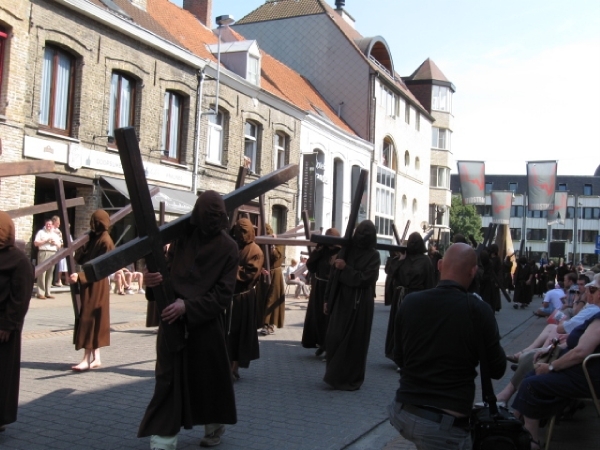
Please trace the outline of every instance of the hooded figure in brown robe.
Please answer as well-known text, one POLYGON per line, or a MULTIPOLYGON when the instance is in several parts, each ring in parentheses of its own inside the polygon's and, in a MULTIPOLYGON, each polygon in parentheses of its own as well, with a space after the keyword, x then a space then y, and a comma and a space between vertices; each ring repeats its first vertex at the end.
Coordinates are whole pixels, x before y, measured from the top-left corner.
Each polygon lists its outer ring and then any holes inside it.
POLYGON ((20 374, 21 346, 21 334, 25 316, 28 310, 32 292, 34 279, 34 269, 30 261, 23 251, 15 247, 15 228, 12 220, 6 212, 0 212, 0 426, 15 422, 17 417, 20 374))
MULTIPOLYGON (((306 265, 311 274, 311 289, 306 312, 302 337, 302 346, 305 348, 318 348, 316 355, 319 356, 325 351, 325 338, 329 321, 329 315, 325 315, 323 306, 326 300, 325 294, 333 261, 340 248, 339 246, 318 245, 310 254, 308 259, 306 265)), ((339 231, 334 228, 327 229, 324 235, 339 237, 340 235, 339 231)))
POLYGON ((334 262, 334 267, 339 270, 339 282, 333 300, 328 296, 332 283, 328 283, 327 294, 328 298, 327 309, 330 316, 326 339, 326 356, 327 364, 324 381, 335 389, 344 390, 358 390, 363 383, 366 369, 366 362, 374 311, 375 285, 379 275, 380 257, 379 252, 375 249, 376 241, 376 228, 371 220, 365 220, 358 225, 352 238, 352 243, 344 260, 338 258, 334 262))
MULTIPOLYGON (((271 282, 264 297, 265 301, 262 324, 259 325, 263 327, 262 334, 274 334, 274 327, 282 328, 284 324, 285 310, 285 290, 282 269, 282 265, 285 258, 285 246, 281 245, 273 246, 269 246, 270 252, 269 258, 270 264, 270 278, 271 282)), ((274 234, 271 226, 267 223, 266 227, 267 235, 273 236, 274 234)))
POLYGON ((239 248, 239 265, 235 289, 230 316, 230 332, 228 338, 228 346, 232 373, 235 378, 239 379, 238 367, 248 368, 251 361, 259 358, 259 352, 258 337, 256 329, 256 306, 257 299, 255 286, 260 276, 264 260, 263 252, 255 242, 255 232, 252 224, 249 219, 243 218, 238 220, 232 231, 239 248))
MULTIPOLYGON (((157 337, 157 359, 155 371, 156 383, 154 393, 138 431, 138 437, 153 435, 175 437, 181 428, 190 429, 197 424, 233 424, 237 422, 235 400, 226 345, 225 311, 231 300, 234 290, 238 268, 238 248, 235 242, 226 232, 228 222, 223 198, 215 191, 206 191, 197 200, 191 216, 188 232, 169 246, 168 257, 169 274, 177 300, 163 310, 157 337), (186 332, 185 346, 179 351, 169 351, 164 330, 166 326, 184 327, 186 332)), ((154 290, 162 281, 161 273, 148 273, 146 277, 146 296, 149 301, 154 301, 154 290)), ((218 430, 219 437, 225 430, 222 426, 213 428, 218 430)))
MULTIPOLYGON (((110 345, 110 316, 109 312, 110 296, 110 285, 106 278, 93 282, 88 282, 86 274, 82 271, 77 273, 71 274, 70 278, 73 283, 79 283, 79 290, 81 301, 81 309, 74 333, 74 342, 76 350, 85 349, 82 363, 72 367, 76 372, 100 367, 101 363, 99 348, 110 345)), ((82 265, 114 249, 114 244, 109 234, 110 219, 108 213, 101 209, 97 209, 92 215, 90 221, 90 240, 81 248, 75 252, 74 258, 77 264, 82 265)))
POLYGON ((435 275, 431 259, 426 253, 427 252, 422 235, 418 232, 414 232, 409 235, 407 242, 406 256, 393 265, 393 272, 391 272, 393 290, 385 346, 385 354, 387 358, 393 359, 395 318, 400 304, 405 295, 414 292, 429 289, 435 287, 435 275))

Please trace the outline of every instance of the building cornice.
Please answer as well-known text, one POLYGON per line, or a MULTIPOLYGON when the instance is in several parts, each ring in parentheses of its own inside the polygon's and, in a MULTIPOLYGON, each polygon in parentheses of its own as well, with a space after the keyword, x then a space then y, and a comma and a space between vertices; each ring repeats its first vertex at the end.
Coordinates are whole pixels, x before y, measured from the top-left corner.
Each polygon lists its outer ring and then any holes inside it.
POLYGON ((197 69, 203 69, 208 61, 199 57, 177 45, 147 30, 132 22, 123 19, 85 0, 51 0, 54 2, 89 18, 148 46, 162 53, 197 69))

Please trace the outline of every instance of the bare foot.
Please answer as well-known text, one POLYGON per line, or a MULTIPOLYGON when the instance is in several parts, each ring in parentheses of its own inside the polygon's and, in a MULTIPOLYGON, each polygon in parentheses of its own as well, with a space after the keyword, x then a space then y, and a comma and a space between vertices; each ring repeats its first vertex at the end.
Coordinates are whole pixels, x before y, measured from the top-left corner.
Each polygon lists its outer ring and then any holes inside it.
POLYGON ((82 361, 81 363, 75 366, 70 367, 73 371, 80 372, 86 371, 90 369, 90 366, 87 361, 82 361))
POLYGON ((90 369, 97 369, 101 367, 101 361, 99 360, 95 360, 89 365, 90 369))

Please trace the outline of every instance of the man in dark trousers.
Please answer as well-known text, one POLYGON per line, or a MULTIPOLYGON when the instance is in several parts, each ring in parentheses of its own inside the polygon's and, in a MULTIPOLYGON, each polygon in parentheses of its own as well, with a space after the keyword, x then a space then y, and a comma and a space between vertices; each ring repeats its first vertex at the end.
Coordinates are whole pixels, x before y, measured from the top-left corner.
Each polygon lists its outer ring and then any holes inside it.
POLYGON ((477 296, 469 294, 467 290, 477 270, 477 259, 475 251, 467 244, 455 243, 446 252, 440 263, 440 281, 435 288, 407 295, 400 306, 396 319, 394 359, 401 371, 400 387, 388 409, 391 422, 401 435, 414 443, 419 450, 442 449, 472 449, 469 427, 469 416, 474 402, 476 369, 479 362, 479 341, 483 340, 488 360, 489 373, 495 380, 503 376, 506 367, 505 354, 501 346, 497 324, 492 309, 477 296))
POLYGON ((0 431, 4 431, 4 425, 16 422, 18 405, 21 353, 21 334, 25 317, 29 306, 34 278, 34 269, 28 257, 19 249, 15 247, 15 229, 13 221, 3 210, 0 214, 0 431))
MULTIPOLYGON (((156 384, 154 394, 139 428, 138 437, 151 436, 150 448, 158 450, 175 450, 177 443, 177 435, 181 427, 188 429, 200 424, 205 424, 205 436, 200 442, 201 446, 209 447, 218 445, 225 430, 224 424, 233 424, 237 422, 234 392, 226 344, 224 313, 233 295, 238 267, 238 249, 236 243, 225 231, 228 223, 224 202, 219 194, 214 191, 206 191, 197 199, 190 221, 190 230, 169 247, 168 258, 170 275, 177 300, 163 310, 157 338, 156 384), (169 351, 164 332, 165 325, 185 328, 185 347, 179 351, 169 351)), ((147 288, 146 295, 149 300, 153 300, 153 289, 162 282, 162 275, 158 273, 147 273, 145 278, 147 288)))

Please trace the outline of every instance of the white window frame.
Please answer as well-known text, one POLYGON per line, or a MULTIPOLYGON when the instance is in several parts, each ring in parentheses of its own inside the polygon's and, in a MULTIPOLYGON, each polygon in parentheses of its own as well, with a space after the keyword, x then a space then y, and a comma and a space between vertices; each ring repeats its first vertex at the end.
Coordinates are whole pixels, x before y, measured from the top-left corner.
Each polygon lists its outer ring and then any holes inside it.
POLYGON ((451 134, 449 130, 442 128, 436 127, 432 127, 432 147, 446 150, 450 150, 450 140, 451 134))
POLYGON ((289 136, 282 132, 276 132, 274 136, 274 155, 275 169, 283 168, 286 164, 287 156, 287 152, 289 145, 289 136))
POLYGON ((430 171, 430 187, 441 188, 446 189, 450 189, 450 169, 446 167, 440 166, 431 166, 430 171))
POLYGON ((445 86, 433 85, 432 88, 432 110, 442 111, 447 112, 451 112, 452 102, 452 93, 449 87, 445 86))
POLYGON ((248 55, 247 70, 247 80, 252 83, 256 85, 260 85, 260 58, 253 55, 248 55))
POLYGON ((212 114, 208 116, 207 150, 206 158, 208 162, 219 164, 223 164, 223 128, 224 114, 220 112, 216 114, 212 114))
POLYGON ((376 209, 375 207, 376 222, 384 221, 390 225, 385 227, 387 230, 378 229, 378 235, 383 236, 394 236, 391 228, 391 223, 394 219, 395 209, 395 187, 397 183, 395 171, 383 166, 378 166, 377 168, 378 174, 376 184, 376 209))
POLYGON ((107 134, 114 137, 114 131, 118 128, 130 126, 134 126, 134 117, 136 90, 136 81, 131 77, 123 73, 114 71, 111 76, 111 83, 108 126, 107 134), (124 87, 123 81, 128 82, 124 87))
POLYGON ((248 168, 253 172, 257 174, 257 164, 256 164, 259 152, 258 145, 259 128, 257 124, 250 121, 246 121, 244 125, 244 156, 250 159, 250 164, 248 168), (251 127, 254 129, 254 135, 248 133, 248 128, 251 127))

